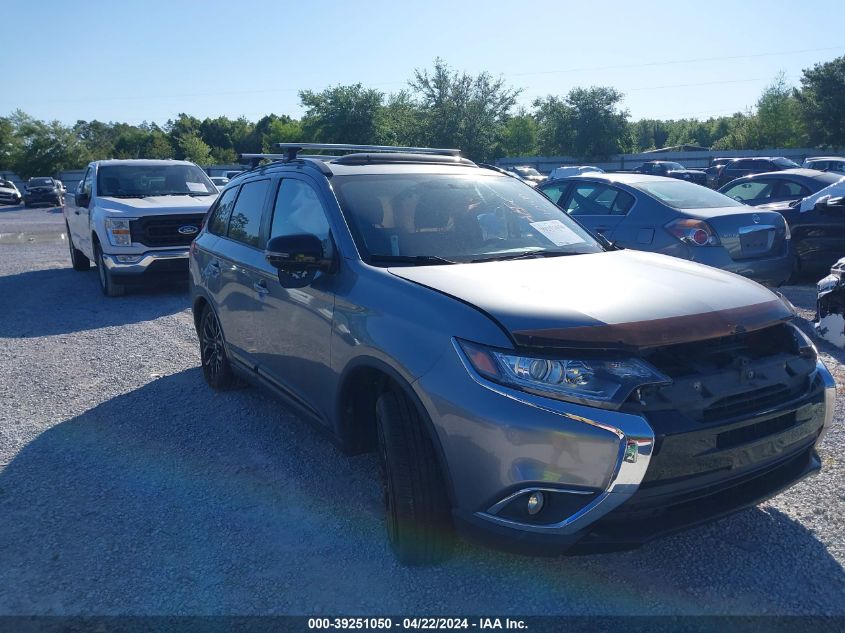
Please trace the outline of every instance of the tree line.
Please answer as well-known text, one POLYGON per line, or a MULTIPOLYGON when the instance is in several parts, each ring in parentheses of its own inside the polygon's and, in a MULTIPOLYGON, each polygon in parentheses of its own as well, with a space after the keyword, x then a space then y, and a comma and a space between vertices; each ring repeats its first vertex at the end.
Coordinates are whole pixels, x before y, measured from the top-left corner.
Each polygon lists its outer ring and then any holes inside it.
POLYGON ((0 170, 12 170, 24 178, 82 167, 91 160, 106 158, 183 158, 202 165, 234 163, 240 153, 270 152, 275 142, 319 142, 449 147, 459 147, 465 155, 478 161, 492 161, 503 156, 566 155, 585 160, 600 160, 615 154, 691 143, 720 150, 801 147, 833 149, 845 146, 845 56, 804 70, 798 87, 789 86, 782 73, 762 92, 754 108, 728 116, 666 120, 648 119, 633 121, 622 104, 624 95, 613 87, 575 87, 566 94, 536 98, 528 109, 516 107, 522 90, 486 72, 474 75, 452 69, 445 61, 436 58, 432 68, 415 70, 405 89, 390 94, 358 84, 331 87, 321 91, 302 90, 299 95, 304 114, 299 120, 284 114, 268 114, 257 121, 221 116, 202 120, 184 113, 162 125, 152 123, 133 124, 82 120, 73 125, 36 119, 19 110, 0 118, 0 170))

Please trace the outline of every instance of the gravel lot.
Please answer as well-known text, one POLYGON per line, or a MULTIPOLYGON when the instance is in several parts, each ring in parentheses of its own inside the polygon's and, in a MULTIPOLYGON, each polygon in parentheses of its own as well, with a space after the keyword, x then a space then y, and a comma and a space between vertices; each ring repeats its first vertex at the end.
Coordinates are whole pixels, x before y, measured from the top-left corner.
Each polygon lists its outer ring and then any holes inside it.
MULTIPOLYGON (((631 552, 547 559, 521 557, 462 543, 453 560, 438 568, 408 569, 398 566, 387 546, 373 457, 344 458, 325 438, 256 388, 216 395, 204 385, 185 288, 139 292, 115 300, 101 296, 94 272, 79 274, 70 269, 62 215, 58 210, 0 209, 0 614, 496 614, 845 614, 845 433, 840 405, 836 425, 821 448, 824 471, 764 505, 631 552)), ((785 289, 805 317, 812 319, 815 293, 810 285, 785 289)), ((843 383, 843 353, 820 343, 826 361, 843 383)))

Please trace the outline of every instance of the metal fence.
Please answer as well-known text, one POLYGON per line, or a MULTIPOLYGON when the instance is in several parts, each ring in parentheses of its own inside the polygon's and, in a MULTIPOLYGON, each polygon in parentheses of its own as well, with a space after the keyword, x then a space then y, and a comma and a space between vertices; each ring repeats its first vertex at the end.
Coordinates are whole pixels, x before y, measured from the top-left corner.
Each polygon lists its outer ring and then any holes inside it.
POLYGON ((592 161, 580 160, 570 156, 531 156, 502 158, 497 161, 497 165, 504 167, 519 165, 527 165, 535 168, 543 174, 547 174, 557 167, 572 165, 587 165, 601 168, 606 171, 632 170, 646 161, 658 160, 678 162, 689 168, 705 168, 710 166, 715 158, 734 158, 764 156, 783 156, 801 164, 806 157, 823 155, 822 151, 810 148, 779 149, 772 148, 759 150, 693 151, 665 152, 653 152, 615 155, 606 161, 592 161))

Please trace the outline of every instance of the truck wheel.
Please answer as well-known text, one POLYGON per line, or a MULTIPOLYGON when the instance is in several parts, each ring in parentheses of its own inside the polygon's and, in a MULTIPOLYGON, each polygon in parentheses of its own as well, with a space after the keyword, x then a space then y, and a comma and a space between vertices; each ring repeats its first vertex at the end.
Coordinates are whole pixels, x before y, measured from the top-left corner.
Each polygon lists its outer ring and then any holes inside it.
POLYGON ((106 267, 103 260, 103 254, 99 244, 95 242, 94 247, 95 265, 97 269, 101 291, 108 297, 116 297, 125 294, 125 286, 116 283, 112 280, 112 276, 106 267))
POLYGON ((90 269, 90 260, 79 250, 74 247, 71 234, 68 226, 66 222, 66 227, 71 260, 74 271, 86 271, 90 269))
POLYGON ((433 444, 411 402, 402 394, 388 390, 377 399, 376 416, 380 465, 386 513, 386 524, 391 545, 399 561, 406 565, 422 565, 435 563, 447 559, 452 550, 454 538, 448 496, 433 444))
POLYGON ((237 386, 238 381, 232 369, 225 350, 225 339, 218 319, 214 311, 210 306, 206 306, 201 316, 199 331, 200 350, 204 379, 211 388, 217 391, 229 390, 237 386))

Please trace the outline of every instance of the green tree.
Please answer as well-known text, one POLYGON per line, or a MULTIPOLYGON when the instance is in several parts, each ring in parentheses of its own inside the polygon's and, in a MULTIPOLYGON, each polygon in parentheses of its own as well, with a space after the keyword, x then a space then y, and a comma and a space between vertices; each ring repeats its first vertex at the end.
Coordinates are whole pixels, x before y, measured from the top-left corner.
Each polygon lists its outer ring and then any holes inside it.
POLYGON ((0 117, 0 169, 5 170, 12 169, 12 161, 17 149, 19 142, 13 123, 10 118, 4 117, 0 117))
POLYGON ((502 131, 521 90, 510 88, 502 78, 496 78, 485 72, 472 76, 464 72, 453 71, 442 59, 436 58, 432 71, 417 69, 409 84, 421 114, 421 136, 426 144, 442 147, 457 147, 463 150, 464 154, 476 160, 485 161, 494 157, 502 131))
POLYGON ((537 124, 533 117, 521 111, 519 114, 509 119, 503 127, 501 135, 501 149, 504 156, 527 156, 536 152, 537 136, 537 124))
POLYGON ((376 144, 380 136, 378 125, 383 104, 383 93, 373 89, 366 89, 359 83, 354 85, 330 87, 320 92, 306 90, 299 93, 301 104, 306 110, 302 120, 303 130, 307 136, 321 142, 363 144, 376 144))
POLYGON ((829 62, 817 64, 811 69, 805 69, 800 82, 802 87, 794 93, 798 102, 800 114, 809 139, 814 145, 830 147, 845 147, 845 55, 829 62))
POLYGON ((417 146, 426 144, 421 131, 423 125, 421 110, 408 90, 401 90, 388 96, 386 104, 381 108, 377 127, 380 133, 378 140, 379 144, 406 146, 417 146))
POLYGON ((304 135, 302 123, 286 116, 270 122, 262 142, 262 149, 266 152, 274 152, 274 143, 293 142, 304 142, 304 135))
POLYGON ((799 112, 799 103, 792 88, 786 83, 784 74, 780 73, 772 84, 765 89, 757 103, 756 113, 758 132, 758 141, 762 147, 801 147, 804 143, 799 112))
POLYGON ((211 148, 195 133, 189 133, 179 138, 178 145, 181 154, 184 159, 195 163, 199 165, 206 165, 211 164, 211 148))
POLYGON ((20 110, 16 110, 9 118, 16 141, 13 146, 10 162, 11 168, 21 177, 25 179, 34 176, 53 175, 62 170, 82 167, 88 160, 85 149, 71 129, 57 121, 47 122, 34 119, 20 110))

